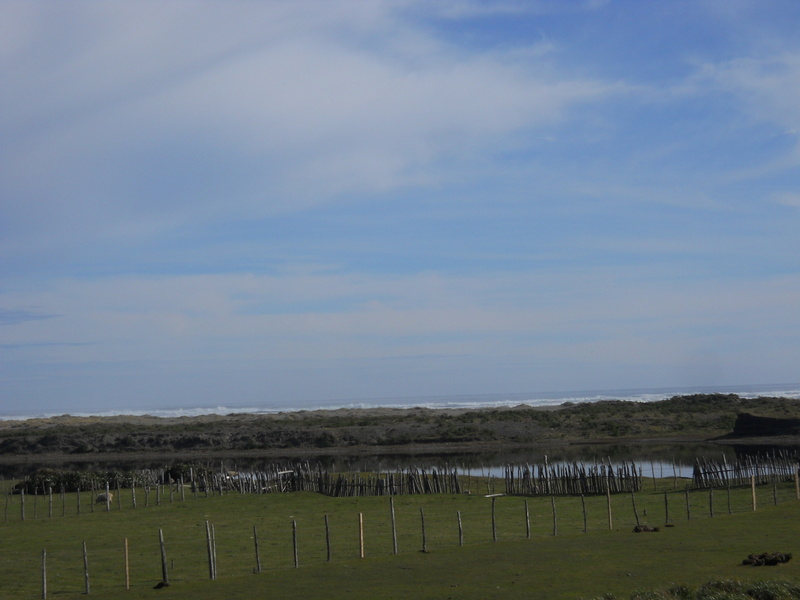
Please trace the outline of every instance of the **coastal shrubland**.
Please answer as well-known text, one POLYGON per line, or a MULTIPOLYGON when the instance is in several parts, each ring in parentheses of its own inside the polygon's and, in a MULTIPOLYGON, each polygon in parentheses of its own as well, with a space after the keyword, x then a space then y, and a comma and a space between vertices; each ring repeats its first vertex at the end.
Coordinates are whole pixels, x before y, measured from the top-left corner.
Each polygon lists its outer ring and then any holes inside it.
MULTIPOLYGON (((144 416, 84 417, 63 416, 19 421, 0 421, 0 457, 45 454, 74 455, 112 453, 136 453, 266 451, 371 447, 400 448, 409 446, 530 444, 579 441, 605 441, 657 439, 702 440, 733 434, 738 418, 743 414, 780 419, 800 419, 800 400, 768 397, 748 399, 732 394, 704 394, 675 397, 654 403, 613 400, 588 403, 567 403, 555 408, 520 406, 504 408, 463 409, 387 408, 289 412, 272 414, 239 414, 170 418, 144 416)), ((758 436, 757 428, 750 434, 758 436)))

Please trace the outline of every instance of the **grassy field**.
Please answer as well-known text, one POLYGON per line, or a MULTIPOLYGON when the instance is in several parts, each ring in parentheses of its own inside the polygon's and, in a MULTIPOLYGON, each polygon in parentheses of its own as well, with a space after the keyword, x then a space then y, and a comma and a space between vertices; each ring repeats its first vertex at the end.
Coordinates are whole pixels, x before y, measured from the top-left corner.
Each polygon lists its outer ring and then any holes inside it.
POLYGON ((765 579, 779 578, 798 579, 797 561, 776 567, 743 567, 740 561, 751 553, 796 551, 800 507, 793 484, 778 486, 775 506, 772 485, 757 488, 758 511, 752 512, 750 488, 732 490, 729 509, 726 490, 714 491, 712 519, 708 491, 690 491, 688 520, 685 494, 670 480, 651 481, 634 497, 640 522, 662 527, 660 532, 632 534, 636 522, 631 495, 612 496, 613 527, 609 529, 606 497, 586 497, 586 534, 581 497, 556 497, 556 536, 550 498, 497 497, 495 501, 496 543, 492 526, 492 499, 479 495, 396 496, 394 503, 398 537, 398 555, 393 554, 390 505, 387 497, 333 499, 309 493, 257 495, 176 496, 171 504, 164 494, 158 507, 152 492, 145 508, 143 490, 137 491, 138 507, 133 510, 130 490, 123 490, 121 508, 116 499, 107 513, 104 504, 90 507, 88 494, 83 494, 79 516, 76 495, 54 496, 52 514, 46 497, 26 497, 24 522, 20 496, 9 497, 0 531, 0 598, 41 598, 41 550, 47 550, 48 598, 85 598, 82 541, 87 545, 91 595, 106 597, 122 592, 126 598, 311 598, 526 598, 596 598, 608 592, 626 598, 633 592, 679 583, 696 586, 714 578, 765 579), (218 579, 209 581, 205 521, 215 525, 218 579), (159 528, 165 539, 170 588, 152 589, 162 579, 159 528), (128 538, 131 590, 125 591, 123 539, 128 538), (258 533, 262 573, 255 574, 254 526, 258 533), (292 521, 296 526, 299 568, 294 567, 292 521), (325 514, 329 521, 332 561, 327 561, 325 514), (423 553, 420 509, 425 513, 427 552, 423 553), (364 523, 364 558, 360 558, 359 513, 364 523), (665 528, 665 490, 673 527, 665 528), (461 514, 465 544, 460 547, 457 514, 461 514), (525 513, 526 501, 532 529, 528 540, 525 513))

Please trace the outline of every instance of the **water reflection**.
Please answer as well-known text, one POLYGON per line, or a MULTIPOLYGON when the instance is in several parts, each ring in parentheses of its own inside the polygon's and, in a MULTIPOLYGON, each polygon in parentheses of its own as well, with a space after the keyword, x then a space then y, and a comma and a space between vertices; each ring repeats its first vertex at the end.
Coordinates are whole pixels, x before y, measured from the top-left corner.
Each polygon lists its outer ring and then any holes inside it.
POLYGON ((12 463, 0 464, 0 475, 5 479, 20 479, 42 467, 80 471, 96 471, 160 469, 179 463, 198 463, 217 469, 244 471, 266 470, 268 466, 275 464, 292 464, 300 461, 320 464, 325 469, 332 472, 350 472, 355 471, 378 472, 394 471, 411 467, 426 468, 455 467, 466 474, 501 476, 506 465, 542 464, 546 460, 550 465, 578 463, 592 465, 601 462, 616 465, 633 462, 645 477, 691 477, 695 459, 701 457, 732 462, 741 457, 767 454, 780 450, 799 453, 800 446, 759 446, 721 445, 708 443, 686 444, 666 444, 581 444, 508 448, 504 449, 446 453, 436 452, 353 454, 323 454, 299 458, 295 455, 260 457, 251 455, 227 458, 211 458, 200 456, 196 458, 168 460, 163 457, 131 460, 104 459, 94 461, 89 455, 57 461, 43 461, 33 457, 12 463))

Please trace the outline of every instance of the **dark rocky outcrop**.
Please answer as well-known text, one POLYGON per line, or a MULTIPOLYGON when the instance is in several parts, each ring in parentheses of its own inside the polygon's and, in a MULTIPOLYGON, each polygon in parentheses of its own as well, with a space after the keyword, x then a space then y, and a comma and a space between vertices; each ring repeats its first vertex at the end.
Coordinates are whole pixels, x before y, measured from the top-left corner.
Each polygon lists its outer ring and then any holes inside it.
POLYGON ((782 418, 757 416, 749 413, 741 413, 737 415, 732 433, 725 437, 753 437, 776 436, 793 436, 800 435, 800 419, 794 418, 782 418))

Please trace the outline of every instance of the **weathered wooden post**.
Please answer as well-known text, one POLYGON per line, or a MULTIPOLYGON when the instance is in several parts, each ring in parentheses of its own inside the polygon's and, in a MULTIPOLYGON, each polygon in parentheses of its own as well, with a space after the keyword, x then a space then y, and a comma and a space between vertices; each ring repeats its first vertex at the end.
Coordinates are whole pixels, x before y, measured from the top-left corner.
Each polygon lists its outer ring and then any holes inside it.
POLYGON ((689 491, 687 487, 684 491, 685 495, 685 502, 686 508, 687 520, 691 520, 691 514, 689 496, 689 491))
POLYGON ((731 492, 730 481, 728 480, 726 487, 727 502, 728 514, 731 515, 732 513, 731 496, 731 492))
POLYGON ((359 557, 363 559, 365 557, 364 538, 363 515, 363 513, 359 512, 359 557))
POLYGON ((125 584, 126 590, 130 590, 130 579, 129 558, 129 554, 128 539, 127 536, 124 540, 124 562, 125 580, 125 584))
POLYGON ((259 545, 258 535, 256 526, 254 524, 253 529, 253 534, 255 550, 256 565, 255 570, 256 573, 262 573, 262 567, 260 558, 259 545))
POLYGON ((88 564, 88 555, 87 550, 86 543, 84 540, 82 544, 83 556, 84 574, 85 590, 85 594, 88 595, 90 594, 90 584, 88 564))
POLYGON ((390 496, 390 508, 391 518, 392 538, 392 542, 393 554, 398 554, 397 532, 396 527, 396 523, 395 510, 394 506, 393 497, 390 496))
POLYGON ((324 516, 325 527, 326 541, 326 558, 327 562, 330 562, 332 557, 331 544, 330 534, 329 519, 327 513, 324 516))
POLYGON ((105 497, 106 507, 106 511, 109 512, 111 503, 110 489, 108 481, 106 483, 106 493, 105 497))
POLYGON ((48 505, 48 514, 49 518, 52 518, 53 514, 53 501, 52 486, 48 486, 48 494, 49 498, 48 505))
POLYGON ((167 565, 167 561, 165 544, 164 539, 163 532, 161 528, 159 528, 159 542, 161 554, 162 574, 162 582, 165 586, 169 586, 169 579, 167 565))
POLYGON ((24 486, 20 491, 20 495, 21 501, 20 505, 21 507, 21 520, 25 522, 25 491, 24 486))
POLYGON ((751 475, 751 495, 752 507, 752 511, 756 511, 757 509, 756 491, 755 484, 755 477, 751 475))
POLYGON ((529 507, 527 499, 524 502, 525 515, 526 533, 526 539, 530 539, 531 535, 530 515, 529 511, 529 507))
POLYGON ((666 490, 664 492, 665 520, 665 524, 671 523, 670 522, 669 507, 668 498, 668 494, 666 490))
POLYGON ((713 496, 713 488, 709 486, 709 512, 710 518, 714 517, 713 496))
POLYGON ((297 569, 299 565, 298 554, 297 527, 296 521, 293 518, 292 523, 293 550, 294 566, 297 569))
POLYGON ((209 576, 211 580, 215 579, 214 555, 212 543, 211 529, 210 525, 208 521, 206 521, 207 547, 208 560, 209 570, 209 576))
POLYGON ((773 498, 774 504, 776 507, 778 503, 777 488, 777 475, 773 480, 773 498))
POLYGON ((555 496, 551 496, 552 517, 553 519, 553 536, 558 536, 557 516, 555 498, 555 496))
POLYGON ((42 563, 41 567, 42 583, 42 599, 46 600, 47 596, 47 582, 46 553, 46 549, 42 549, 42 563))
POLYGON ((422 535, 422 552, 425 553, 427 552, 427 543, 426 532, 424 512, 423 508, 420 508, 421 527, 422 535))
POLYGON ((79 484, 77 487, 76 499, 77 505, 77 513, 80 517, 81 513, 81 488, 79 484))
POLYGON ((458 532, 459 538, 459 546, 462 547, 464 543, 463 531, 461 511, 459 510, 457 513, 458 532))
POLYGON ((609 530, 613 529, 612 507, 611 500, 610 488, 607 479, 606 484, 606 490, 607 510, 607 514, 608 526, 609 530))
POLYGON ((632 506, 637 526, 640 526, 640 520, 637 509, 635 499, 635 495, 633 491, 631 491, 631 496, 632 506))
POLYGON ((496 497, 493 496, 491 506, 491 512, 492 534, 493 542, 497 542, 497 538, 496 515, 496 497))
POLYGON ((583 516, 583 532, 588 533, 587 513, 586 508, 585 498, 584 494, 581 494, 581 500, 583 516))

